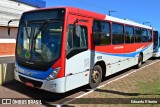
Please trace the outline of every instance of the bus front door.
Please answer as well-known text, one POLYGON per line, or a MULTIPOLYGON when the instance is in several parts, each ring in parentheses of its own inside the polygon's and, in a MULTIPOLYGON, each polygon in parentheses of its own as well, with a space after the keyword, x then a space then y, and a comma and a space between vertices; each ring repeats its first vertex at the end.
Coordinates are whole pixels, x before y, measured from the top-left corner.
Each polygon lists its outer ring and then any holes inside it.
POLYGON ((88 19, 84 17, 73 15, 69 15, 68 20, 67 29, 67 33, 66 50, 66 63, 65 67, 66 85, 66 91, 68 91, 84 85, 89 83, 90 64, 90 54, 91 52, 88 47, 89 43, 88 42, 89 33, 90 35, 88 28, 89 30, 89 19, 88 19))

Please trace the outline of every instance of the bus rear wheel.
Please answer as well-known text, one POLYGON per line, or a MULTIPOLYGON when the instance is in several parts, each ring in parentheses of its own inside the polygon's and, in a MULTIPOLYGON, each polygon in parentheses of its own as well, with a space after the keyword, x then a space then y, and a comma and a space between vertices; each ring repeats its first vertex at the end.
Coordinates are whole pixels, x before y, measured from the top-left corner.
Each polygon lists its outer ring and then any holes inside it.
POLYGON ((140 54, 138 58, 138 63, 136 68, 138 69, 142 66, 143 60, 143 58, 141 54, 140 54))
POLYGON ((92 88, 96 88, 101 82, 102 78, 102 70, 101 66, 97 65, 96 64, 91 72, 89 85, 91 89, 92 88))

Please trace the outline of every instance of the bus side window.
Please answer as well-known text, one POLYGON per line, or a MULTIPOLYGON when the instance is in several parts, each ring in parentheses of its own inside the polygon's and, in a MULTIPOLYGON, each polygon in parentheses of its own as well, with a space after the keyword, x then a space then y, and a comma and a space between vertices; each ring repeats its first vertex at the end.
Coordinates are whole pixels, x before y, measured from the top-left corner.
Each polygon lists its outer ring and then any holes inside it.
POLYGON ((95 20, 93 23, 93 33, 94 45, 99 46, 106 45, 110 45, 111 44, 110 29, 110 24, 107 22, 103 21, 99 21, 95 20))
POLYGON ((76 29, 73 25, 69 25, 68 27, 67 42, 67 47, 66 45, 67 52, 67 54, 70 50, 75 49, 87 48, 88 46, 88 36, 87 33, 88 35, 87 31, 87 27, 84 26, 80 26, 76 25, 77 26, 76 29))
POLYGON ((148 38, 147 31, 146 29, 142 29, 142 42, 148 42, 148 38))
POLYGON ((141 37, 142 33, 141 28, 135 28, 134 32, 135 31, 134 35, 135 33, 135 43, 140 43, 141 41, 141 37))
POLYGON ((124 29, 123 25, 119 24, 112 24, 112 44, 123 44, 124 42, 124 29))
POLYGON ((133 27, 129 26, 125 26, 125 43, 134 43, 134 31, 133 27))

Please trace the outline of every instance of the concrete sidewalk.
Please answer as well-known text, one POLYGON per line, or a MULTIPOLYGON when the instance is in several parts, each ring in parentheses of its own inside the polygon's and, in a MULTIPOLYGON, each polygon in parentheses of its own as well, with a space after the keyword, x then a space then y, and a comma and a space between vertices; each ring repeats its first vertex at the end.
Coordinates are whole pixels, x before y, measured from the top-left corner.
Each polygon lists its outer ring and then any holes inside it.
POLYGON ((15 57, 13 56, 7 56, 5 57, 0 57, 0 85, 4 84, 13 80, 14 80, 14 67, 15 57))

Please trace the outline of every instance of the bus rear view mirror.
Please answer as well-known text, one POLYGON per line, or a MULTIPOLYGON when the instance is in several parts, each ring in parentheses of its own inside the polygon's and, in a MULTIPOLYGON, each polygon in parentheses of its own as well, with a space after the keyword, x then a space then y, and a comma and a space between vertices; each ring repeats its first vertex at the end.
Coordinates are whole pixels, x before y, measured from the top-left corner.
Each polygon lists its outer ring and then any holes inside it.
POLYGON ((8 27, 8 36, 10 36, 10 27, 8 27))
POLYGON ((13 21, 11 20, 9 21, 8 22, 8 36, 10 36, 10 28, 9 24, 13 21))
POLYGON ((8 36, 10 36, 10 31, 11 29, 9 24, 12 22, 19 21, 19 19, 12 19, 8 21, 8 36))

